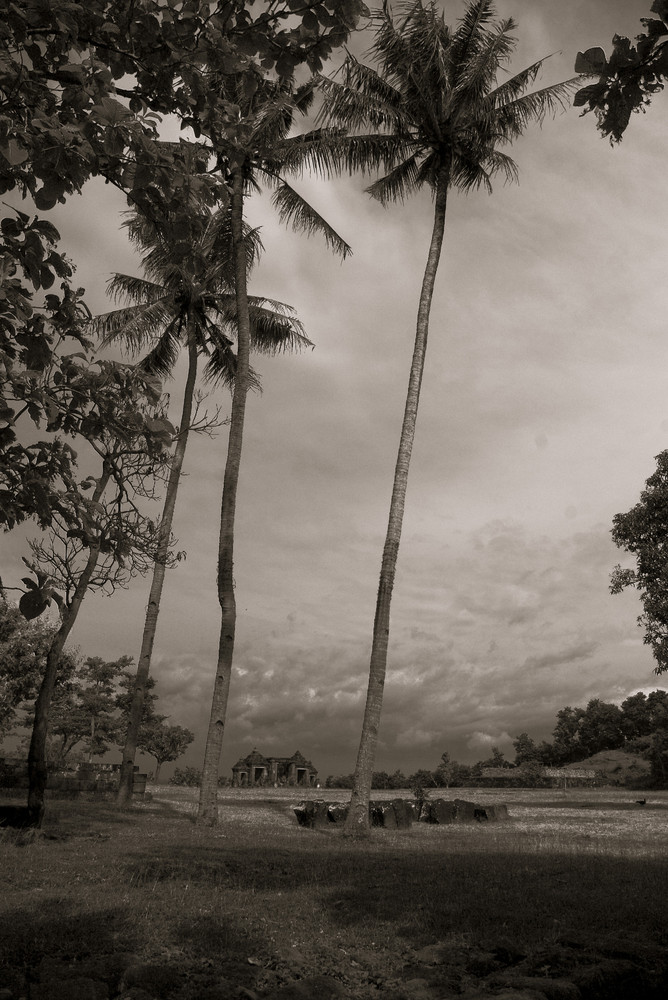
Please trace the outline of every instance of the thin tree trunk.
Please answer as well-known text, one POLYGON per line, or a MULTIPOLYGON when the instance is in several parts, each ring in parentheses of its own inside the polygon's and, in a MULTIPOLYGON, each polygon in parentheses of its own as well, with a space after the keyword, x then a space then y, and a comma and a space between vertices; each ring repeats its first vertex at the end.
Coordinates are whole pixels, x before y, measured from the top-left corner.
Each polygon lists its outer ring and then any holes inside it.
POLYGON ((189 366, 184 394, 180 426, 168 480, 151 586, 145 620, 141 648, 129 711, 128 724, 123 752, 117 801, 118 805, 124 806, 131 802, 135 761, 155 637, 166 570, 166 561, 179 485, 192 417, 193 403, 197 374, 198 354, 191 323, 188 335, 189 366))
MULTIPOLYGON (((57 678, 59 662, 66 642, 75 623, 99 558, 99 540, 96 545, 91 545, 86 565, 77 583, 72 600, 64 612, 61 623, 47 654, 45 672, 35 705, 35 714, 28 756, 29 787, 28 792, 28 813, 31 824, 41 827, 44 811, 44 796, 48 774, 46 750, 48 730, 49 713, 54 689, 57 678)), ((92 498, 92 502, 99 502, 112 474, 106 470, 98 481, 92 498)))
POLYGON ((162 761, 158 760, 156 762, 156 769, 154 775, 154 781, 156 784, 159 783, 159 779, 162 761))
POLYGON ((367 836, 369 832, 369 802, 377 742, 381 718, 388 649, 391 603, 404 511, 407 483, 426 353, 430 309, 444 234, 448 184, 448 172, 443 170, 436 189, 434 221, 430 247, 423 279, 416 326, 416 334, 392 493, 388 523, 382 559, 374 623, 367 696, 350 804, 344 832, 348 836, 367 836))
POLYGON ((235 271, 235 286, 237 309, 237 362, 232 400, 227 455, 222 495, 217 578, 218 597, 221 610, 221 624, 217 664, 201 782, 197 823, 212 826, 218 821, 217 798, 217 787, 233 658, 236 621, 233 556, 235 516, 249 371, 250 333, 247 288, 247 262, 243 233, 244 185, 242 167, 237 167, 234 173, 231 200, 231 218, 235 271))

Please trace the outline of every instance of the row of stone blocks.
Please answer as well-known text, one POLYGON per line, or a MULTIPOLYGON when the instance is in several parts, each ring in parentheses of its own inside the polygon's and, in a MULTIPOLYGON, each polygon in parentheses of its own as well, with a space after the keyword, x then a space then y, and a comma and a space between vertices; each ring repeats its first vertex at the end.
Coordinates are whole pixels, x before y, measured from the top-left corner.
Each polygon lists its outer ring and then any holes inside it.
MULTIPOLYGON (((387 829, 406 829, 415 821, 434 824, 447 824, 467 822, 502 821, 509 818, 507 806, 502 803, 480 805, 460 799, 446 800, 441 798, 430 800, 413 801, 398 798, 390 801, 369 802, 370 825, 387 829)), ((332 824, 342 824, 347 816, 349 806, 339 803, 329 803, 322 800, 306 800, 298 804, 294 809, 299 825, 312 829, 323 829, 332 824)))

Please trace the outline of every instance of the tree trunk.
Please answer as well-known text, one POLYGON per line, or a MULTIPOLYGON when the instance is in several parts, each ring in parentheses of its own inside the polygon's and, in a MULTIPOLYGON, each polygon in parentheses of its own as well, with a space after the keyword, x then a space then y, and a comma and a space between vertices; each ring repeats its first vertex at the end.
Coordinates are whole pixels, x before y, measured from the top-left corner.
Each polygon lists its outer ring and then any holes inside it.
POLYGON ((125 806, 131 801, 135 760, 141 724, 162 593, 166 570, 166 561, 179 485, 192 417, 193 402, 197 373, 198 355, 191 324, 188 339, 189 364, 181 417, 181 421, 168 481, 145 621, 141 648, 129 711, 128 724, 123 752, 117 801, 118 805, 125 806))
POLYGON ((156 759, 156 767, 154 775, 154 781, 156 784, 159 783, 159 779, 162 761, 156 759))
POLYGON ((234 172, 231 199, 231 218, 235 272, 235 286, 237 310, 237 362, 232 399, 227 455, 222 495, 217 578, 218 597, 221 610, 221 624, 217 664, 204 760, 197 820, 199 824, 213 826, 218 820, 217 801, 218 776, 233 659, 236 619, 233 566, 234 526, 248 382, 250 342, 250 330, 247 289, 247 262, 243 233, 244 185, 242 167, 237 167, 234 172))
MULTIPOLYGON (((72 600, 65 610, 60 625, 47 654, 45 672, 35 705, 35 714, 28 756, 29 787, 28 792, 28 811, 30 822, 37 827, 41 826, 44 812, 44 796, 48 772, 46 750, 50 706, 57 677, 59 662, 66 642, 78 616, 79 611, 98 561, 100 553, 99 543, 91 545, 86 565, 77 583, 72 600)), ((92 498, 93 502, 99 502, 109 481, 111 473, 106 470, 98 481, 92 498)))
POLYGON ((367 696, 350 804, 344 832, 348 836, 369 836, 369 803, 376 748, 381 718, 389 636, 390 610, 403 518, 408 475, 426 353, 430 309, 444 234, 449 174, 445 169, 439 179, 436 191, 434 221, 430 247, 421 290, 416 328, 416 334, 392 493, 388 523, 382 559, 374 623, 367 696))

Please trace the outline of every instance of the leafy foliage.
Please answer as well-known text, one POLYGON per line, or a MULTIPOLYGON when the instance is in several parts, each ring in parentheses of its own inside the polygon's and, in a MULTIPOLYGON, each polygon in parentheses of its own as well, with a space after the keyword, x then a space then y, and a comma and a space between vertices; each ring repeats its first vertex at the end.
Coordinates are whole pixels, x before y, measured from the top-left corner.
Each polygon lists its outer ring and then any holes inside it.
POLYGON ((169 782, 170 785, 174 785, 190 787, 200 787, 202 779, 202 770, 189 766, 184 768, 175 768, 174 772, 169 782))
POLYGON ((579 90, 574 99, 575 106, 584 108, 583 114, 593 112, 597 120, 597 126, 602 135, 610 139, 611 144, 620 142, 633 113, 644 112, 654 96, 663 89, 668 72, 668 0, 655 0, 650 11, 659 16, 640 19, 645 31, 636 36, 634 45, 626 36, 614 35, 612 42, 612 51, 609 59, 601 47, 593 47, 577 54, 575 72, 598 77, 598 81, 579 90))
POLYGON ((188 729, 177 725, 166 725, 164 716, 155 716, 144 723, 141 728, 138 743, 138 748, 145 753, 155 758, 157 766, 154 780, 158 781, 161 764, 173 761, 182 755, 195 738, 194 733, 188 729))
MULTIPOLYGON (((48 650, 57 625, 50 621, 27 621, 25 615, 16 607, 2 600, 0 604, 0 738, 5 737, 17 723, 17 711, 23 702, 35 698, 44 669, 48 650)), ((61 657, 59 667, 59 683, 63 683, 75 669, 74 653, 65 651, 61 657)))
POLYGON ((658 675, 668 669, 668 563, 666 555, 668 540, 668 450, 656 456, 657 470, 648 479, 639 501, 630 511, 613 517, 612 537, 617 545, 635 556, 636 569, 624 569, 619 565, 613 570, 610 589, 614 595, 629 587, 637 589, 644 609, 637 622, 644 630, 644 642, 651 646, 656 663, 655 671, 658 675))

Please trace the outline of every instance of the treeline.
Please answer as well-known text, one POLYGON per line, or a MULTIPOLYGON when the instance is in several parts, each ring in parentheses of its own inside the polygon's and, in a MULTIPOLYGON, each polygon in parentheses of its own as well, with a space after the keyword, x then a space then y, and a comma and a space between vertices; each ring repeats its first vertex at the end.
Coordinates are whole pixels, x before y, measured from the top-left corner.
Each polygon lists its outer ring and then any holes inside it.
MULTIPOLYGON (((490 756, 473 764, 465 764, 451 759, 447 751, 442 754, 441 761, 434 770, 421 769, 407 776, 400 769, 390 774, 380 771, 374 773, 372 787, 379 790, 440 788, 472 786, 490 783, 482 774, 488 768, 519 768, 514 783, 532 786, 548 781, 543 776, 543 767, 560 767, 585 760, 597 753, 607 750, 622 750, 640 756, 650 764, 651 782, 655 787, 668 787, 668 691, 656 690, 647 695, 640 691, 628 697, 620 706, 597 699, 591 699, 585 708, 568 706, 558 711, 552 740, 537 741, 524 731, 513 740, 514 760, 509 760, 497 747, 493 747, 490 756)), ((353 775, 328 776, 324 785, 329 788, 352 788, 353 775)))
MULTIPOLYGON (((123 745, 134 684, 133 659, 127 655, 110 662, 94 656, 83 658, 75 651, 66 648, 59 658, 58 675, 51 706, 49 730, 46 745, 47 760, 51 767, 60 768, 82 761, 89 761, 123 745)), ((22 756, 27 752, 34 715, 34 704, 55 626, 46 622, 26 620, 18 609, 0 600, 0 744, 10 736, 16 735, 22 756)), ((149 678, 141 723, 138 748, 156 760, 154 779, 158 781, 161 765, 179 758, 194 739, 194 734, 183 726, 169 724, 168 717, 157 712, 153 678, 149 678)))

